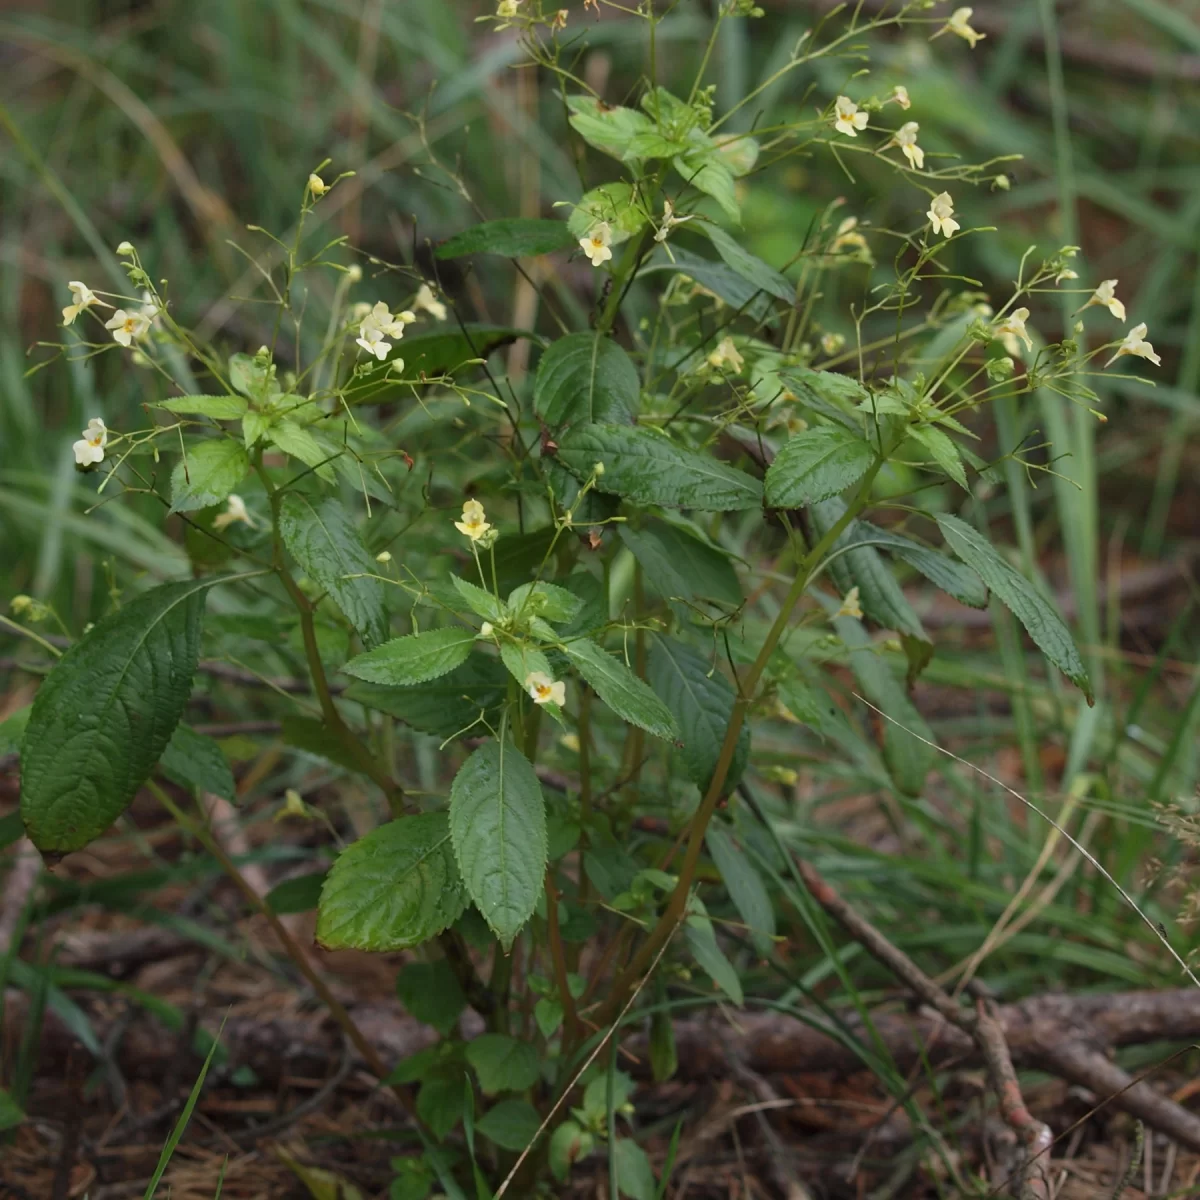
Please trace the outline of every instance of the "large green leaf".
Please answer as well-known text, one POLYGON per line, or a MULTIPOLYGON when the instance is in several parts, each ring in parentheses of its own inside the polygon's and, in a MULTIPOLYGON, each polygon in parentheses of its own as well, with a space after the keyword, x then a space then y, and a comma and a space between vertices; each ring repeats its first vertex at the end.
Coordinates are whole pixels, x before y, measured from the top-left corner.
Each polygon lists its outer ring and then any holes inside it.
POLYGON ((581 676, 595 691, 602 701, 620 717, 653 735, 674 742, 680 734, 670 710, 648 685, 633 673, 626 664, 608 653, 589 639, 582 638, 564 643, 565 653, 581 676))
POLYGON ((1059 615, 1031 584, 1003 559, 993 547, 972 527, 960 519, 949 515, 937 515, 937 522, 951 550, 978 574, 985 584, 1018 619, 1045 656, 1082 690, 1090 706, 1094 699, 1087 672, 1069 631, 1059 615))
POLYGON ((452 237, 438 246, 434 254, 440 259, 449 259, 477 253, 488 253, 512 258, 537 256, 574 245, 575 239, 563 221, 537 218, 508 218, 484 222, 471 227, 452 237))
POLYGON ((838 426, 822 425, 807 429, 790 438, 767 471, 765 481, 766 503, 773 508, 795 508, 812 504, 841 492, 863 477, 874 461, 876 451, 864 439, 838 426))
POLYGON ((181 722, 176 728, 161 756, 160 765, 164 773, 175 782, 218 795, 232 802, 235 798, 234 779, 229 763, 215 740, 194 730, 181 722))
POLYGON ((37 692, 21 748, 21 813, 28 834, 40 851, 60 853, 78 849, 102 833, 131 801, 165 750, 187 702, 198 658, 206 590, 220 579, 165 584, 139 596, 99 622, 64 654, 37 692))
POLYGON ((658 1184, 648 1157, 640 1145, 630 1138, 617 1138, 613 1147, 618 1187, 621 1195, 634 1200, 654 1200, 658 1194, 658 1184))
POLYGON ((719 226, 709 223, 700 223, 697 228, 709 237, 724 262, 756 288, 790 305, 795 302, 795 288, 784 276, 757 257, 751 254, 735 239, 719 226))
POLYGON ((502 1100, 495 1105, 477 1122, 476 1130, 501 1148, 519 1153, 532 1143, 540 1128, 541 1119, 537 1111, 528 1101, 514 1097, 502 1100))
POLYGON ((433 630, 393 639, 348 661, 343 668, 346 673, 369 682, 394 686, 408 686, 443 676, 463 664, 469 656, 476 637, 475 630, 453 627, 433 630))
POLYGON ((712 197, 733 222, 740 224, 741 220, 740 208, 737 200, 734 175, 729 166, 714 146, 691 150, 673 159, 674 168, 689 184, 712 197))
POLYGON ((771 952, 776 929, 774 909, 762 878, 750 860, 735 840, 729 827, 720 821, 712 821, 706 834, 706 844, 734 905, 746 926, 758 952, 765 956, 771 952))
POLYGON ((552 343, 539 361, 534 390, 534 410, 552 427, 588 422, 630 422, 638 411, 640 387, 637 372, 625 351, 612 340, 597 332, 571 333, 552 343))
MULTIPOLYGON (((843 595, 857 585, 862 611, 873 621, 885 628, 893 630, 901 636, 910 664, 910 678, 914 678, 927 664, 933 653, 932 644, 917 615, 908 602, 890 567, 874 548, 857 540, 852 526, 841 534, 832 547, 829 570, 843 595)), ((822 537, 844 514, 846 505, 838 496, 811 505, 810 513, 817 534, 822 537)))
POLYGON ((249 459, 242 445, 230 438, 217 437, 187 445, 186 455, 176 464, 171 477, 172 504, 171 511, 191 511, 223 502, 238 485, 249 470, 249 459))
POLYGON ((293 421, 284 419, 269 427, 266 436, 277 449, 312 468, 319 477, 332 483, 335 479, 332 463, 341 452, 338 448, 324 444, 309 430, 293 421))
POLYGON ((409 687, 392 687, 359 682, 352 683, 345 693, 347 699, 390 714, 414 728, 444 739, 462 731, 483 716, 492 724, 496 721, 506 693, 508 674, 497 660, 475 654, 461 666, 436 680, 409 687))
POLYGON ((365 549, 349 512, 335 498, 316 503, 307 496, 293 491, 285 496, 280 507, 279 531, 288 550, 310 579, 326 591, 370 648, 388 639, 388 619, 384 604, 384 584, 374 576, 379 567, 365 549))
POLYGON ((861 543, 875 545, 910 565, 938 587, 961 603, 978 608, 986 607, 989 592, 975 571, 939 552, 892 531, 883 529, 864 521, 854 521, 847 530, 847 544, 861 543))
POLYGON ((457 920, 465 908, 466 899, 452 853, 448 819, 444 811, 402 817, 376 829, 348 847, 337 857, 322 888, 315 938, 323 947, 384 951, 404 949, 421 944, 457 920))
MULTIPOLYGON (((653 689, 665 703, 675 719, 682 742, 681 754, 689 776, 702 792, 706 792, 716 767, 735 701, 734 689, 708 658, 681 641, 653 634, 648 663, 648 678, 653 689)), ((721 793, 728 794, 737 786, 748 760, 750 744, 750 728, 743 722, 721 793)))
POLYGON ((450 824, 455 854, 470 897, 507 950, 532 914, 543 885, 548 847, 544 801, 539 783, 530 762, 508 741, 488 740, 471 755, 455 777, 450 795, 450 824))
POLYGON ((636 110, 620 106, 610 107, 592 97, 580 95, 567 96, 567 104, 571 114, 569 120, 573 128, 593 147, 621 161, 632 161, 645 155, 645 146, 635 146, 635 140, 641 135, 648 137, 658 134, 654 122, 636 110))
POLYGON ((724 263, 704 258, 679 246, 674 246, 668 258, 666 247, 660 247, 647 265, 641 268, 639 275, 664 271, 684 275, 714 294, 732 308, 741 311, 756 321, 764 321, 772 310, 771 299, 742 275, 724 263))
POLYGON ((781 373, 781 378, 800 402, 821 415, 855 432, 861 428, 861 416, 858 409, 871 395, 857 379, 836 372, 818 371, 809 368, 797 367, 781 373))
POLYGON ((450 1033, 467 1003, 457 975, 446 958, 440 958, 430 962, 412 962, 405 965, 398 974, 396 982, 397 996, 412 1017, 435 1027, 444 1037, 450 1033))
POLYGON ((653 518, 637 529, 623 523, 618 526, 619 536, 641 566, 649 583, 665 598, 678 598, 692 602, 700 598, 710 599, 730 608, 740 607, 744 598, 734 567, 726 554, 689 531, 668 522, 653 518))
POLYGON ((614 425, 583 425, 570 430, 560 442, 558 457, 577 477, 587 479, 595 463, 604 463, 604 473, 597 479, 596 488, 603 492, 619 495, 638 504, 657 504, 713 511, 731 511, 758 508, 762 502, 762 486, 756 479, 707 455, 682 448, 663 435, 648 429, 614 425))
POLYGON ((176 414, 202 416, 220 420, 232 420, 241 419, 248 409, 247 401, 243 397, 235 395, 191 395, 171 399, 159 403, 154 406, 176 414))
POLYGON ((628 182, 617 180, 604 183, 584 194, 572 210, 567 226, 574 239, 579 240, 588 235, 597 223, 604 222, 610 226, 611 246, 619 245, 640 231, 648 223, 643 206, 639 203, 633 186, 628 182))
POLYGON ((489 1096, 502 1091, 524 1091, 537 1082, 541 1075, 538 1053, 530 1043, 499 1033, 484 1033, 468 1042, 465 1049, 467 1060, 476 1071, 482 1091, 489 1096))

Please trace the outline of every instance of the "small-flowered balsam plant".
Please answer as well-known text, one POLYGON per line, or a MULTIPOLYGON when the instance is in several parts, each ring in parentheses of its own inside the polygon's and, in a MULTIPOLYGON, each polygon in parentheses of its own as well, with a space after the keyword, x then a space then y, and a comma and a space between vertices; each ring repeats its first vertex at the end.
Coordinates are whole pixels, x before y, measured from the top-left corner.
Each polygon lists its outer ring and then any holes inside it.
MULTIPOLYGON (((741 981, 728 955, 772 954, 770 846, 736 797, 759 733, 779 728, 879 765, 870 785, 916 797, 933 765, 929 750, 897 726, 872 733, 830 698, 833 668, 848 670, 871 701, 909 728, 924 729, 906 691, 935 655, 934 641, 898 581, 915 572, 965 605, 1007 604, 1051 664, 1091 699, 1087 670, 1059 613, 955 504, 1000 478, 973 431, 992 404, 1050 391, 1098 412, 1087 375, 1124 357, 1159 364, 1145 323, 1128 323, 1116 279, 1085 287, 1068 337, 1048 345, 1036 327, 1037 297, 1077 283, 1084 271, 1073 247, 1026 255, 1008 296, 986 297, 948 266, 957 243, 989 234, 971 225, 972 192, 1011 184, 994 162, 971 166, 921 140, 919 78, 875 92, 860 66, 787 123, 745 133, 760 88, 721 113, 704 76, 678 94, 652 80, 623 105, 590 91, 573 68, 602 0, 568 12, 531 0, 502 0, 488 19, 557 82, 583 181, 543 217, 486 221, 441 242, 428 265, 478 255, 543 259, 529 280, 557 279, 576 299, 536 329, 473 322, 468 291, 443 288, 437 273, 360 256, 338 238, 310 252, 305 225, 349 183, 325 164, 298 176, 299 218, 292 240, 272 239, 260 272, 275 315, 247 345, 208 344, 179 323, 167 283, 156 282, 133 241, 116 246, 128 291, 72 280, 62 296, 65 356, 124 355, 154 390, 143 425, 110 428, 98 410, 73 446, 75 464, 107 499, 122 489, 160 497, 194 562, 194 575, 130 597, 66 651, 37 694, 21 753, 21 812, 30 838, 48 856, 76 851, 105 831, 155 773, 210 791, 222 787, 221 751, 183 721, 199 660, 280 621, 279 652, 306 671, 310 694, 282 698, 284 741, 379 793, 392 818, 337 853, 321 891, 315 936, 323 947, 415 952, 399 979, 400 998, 444 1040, 397 1071, 428 1139, 466 1141, 480 1181, 547 1127, 516 1178, 523 1197, 612 1139, 627 1195, 653 1195, 651 1167, 625 1127, 629 1077, 581 1067, 594 1037, 678 983, 741 1004, 741 981), (908 220, 887 230, 831 205, 782 261, 766 263, 749 249, 741 208, 758 172, 797 153, 838 179, 866 157, 893 175, 908 220), (499 349, 524 337, 536 364, 506 376, 499 349), (858 300, 840 312, 819 303, 831 277, 858 300), (469 1006, 489 1032, 464 1041, 457 1018, 469 1006), (720 908, 740 935, 720 938, 708 910, 720 908), (222 619, 204 624, 207 596, 220 589, 222 619), (622 1125, 608 1121, 615 1088, 622 1125)), ((940 16, 919 0, 877 19, 822 22, 801 39, 769 85, 785 89, 806 65, 832 69, 878 25, 909 26, 949 55, 978 49, 969 7, 940 16)), ((650 1057, 656 1075, 674 1070, 670 1021, 653 1018, 650 1057)), ((798 774, 774 749, 754 760, 759 780, 793 786, 798 774)), ((319 803, 289 789, 278 817, 310 821, 319 803)), ((715 27, 759 14, 746 0, 722 1, 715 27)), ((17 596, 12 621, 47 616, 17 596)))

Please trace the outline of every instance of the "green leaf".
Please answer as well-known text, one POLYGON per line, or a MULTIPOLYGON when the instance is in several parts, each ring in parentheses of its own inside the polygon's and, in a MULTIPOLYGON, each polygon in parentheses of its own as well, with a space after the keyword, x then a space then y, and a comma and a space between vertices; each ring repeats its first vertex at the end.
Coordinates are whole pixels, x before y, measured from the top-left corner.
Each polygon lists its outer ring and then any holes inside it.
POLYGON ((325 446, 307 429, 290 420, 284 419, 273 425, 267 431, 268 440, 279 450, 312 468, 318 476, 328 482, 334 482, 335 478, 332 462, 342 452, 338 449, 325 446))
POLYGON ((648 429, 611 425, 583 425, 570 430, 559 444, 558 459, 579 478, 587 479, 596 463, 601 461, 606 469, 595 485, 602 492, 619 495, 638 504, 657 504, 713 511, 734 511, 758 508, 762 502, 762 485, 754 478, 707 455, 682 448, 663 435, 648 429))
POLYGON ((581 332, 567 335, 553 342, 540 359, 534 387, 534 409, 553 428, 585 422, 609 422, 618 424, 631 421, 640 408, 640 386, 637 371, 625 351, 612 340, 597 332, 581 332))
POLYGON ((674 246, 669 258, 665 247, 659 248, 649 263, 640 269, 639 276, 654 272, 666 271, 684 275, 712 292, 733 309, 743 312, 757 322, 766 320, 773 309, 769 297, 724 263, 711 260, 692 253, 680 246, 674 246))
POLYGON ((397 975, 396 987, 399 1000, 414 1018, 434 1027, 444 1036, 450 1035, 466 1005, 466 1000, 459 982, 449 962, 443 957, 430 962, 414 962, 406 964, 397 975))
POLYGON ((221 579, 206 579, 162 585, 139 596, 99 622, 64 654, 38 689, 21 748, 21 812, 29 837, 42 852, 66 852, 80 848, 102 833, 128 805, 165 750, 187 702, 198 658, 206 591, 221 579))
POLYGON ((277 915, 285 915, 312 911, 318 908, 323 887, 328 877, 328 872, 323 870, 294 877, 278 884, 267 893, 265 901, 270 911, 277 915))
MULTIPOLYGON (((681 754, 689 776, 704 794, 707 790, 717 764, 734 705, 735 695, 733 688, 711 660, 684 643, 659 635, 652 635, 648 665, 649 683, 674 716, 683 743, 681 754)), ((750 728, 743 722, 722 790, 724 796, 733 791, 745 769, 750 749, 750 728)))
POLYGON ((247 401, 240 396, 230 395, 219 396, 199 395, 193 395, 173 398, 159 403, 154 406, 176 414, 202 416, 220 420, 233 420, 242 418, 248 410, 247 401))
POLYGON ((348 661, 343 668, 346 673, 369 682, 393 686, 408 686, 443 676, 463 664, 469 656, 476 637, 475 630, 453 627, 433 630, 393 639, 348 661))
POLYGON ((451 582, 470 610, 479 616, 495 624, 503 622, 509 616, 506 606, 491 593, 457 576, 453 576, 451 582))
POLYGON ((721 550, 682 527, 652 517, 639 529, 624 523, 618 526, 619 536, 641 566, 649 583, 663 598, 693 601, 700 598, 713 600, 730 609, 740 608, 744 598, 736 572, 728 556, 721 550))
POLYGON ((270 414, 255 410, 251 410, 242 417, 242 429, 244 446, 248 450, 254 447, 267 434, 270 429, 273 418, 270 414))
POLYGON ((176 464, 171 476, 172 512, 190 511, 222 503, 237 486, 249 470, 249 459, 244 448, 232 439, 221 437, 192 443, 186 447, 186 456, 176 464))
POLYGON ((25 1119, 25 1114, 12 1096, 7 1090, 0 1088, 0 1132, 10 1130, 20 1125, 25 1119))
POLYGON ((375 951, 399 950, 422 944, 458 919, 467 903, 451 849, 449 824, 444 811, 405 816, 381 826, 345 849, 336 859, 321 892, 316 933, 318 943, 328 949, 348 948, 375 951))
POLYGON ((318 504, 303 494, 293 491, 285 495, 280 508, 279 531, 289 552, 311 580, 326 591, 359 634, 368 649, 387 640, 388 620, 384 604, 384 585, 379 579, 366 576, 376 574, 378 566, 365 549, 350 515, 338 500, 330 498, 318 504))
POLYGON ((447 1067, 436 1071, 423 1079, 417 1099, 417 1114, 439 1140, 444 1140, 463 1117, 465 1098, 461 1068, 447 1067))
POLYGON ((502 1091, 522 1091, 533 1086, 540 1079, 540 1067, 538 1053, 530 1043, 500 1033, 485 1033, 467 1043, 465 1050, 467 1059, 476 1072, 480 1086, 485 1094, 492 1095, 502 1091))
POLYGON ((450 794, 450 822, 454 851, 470 897, 506 950, 532 914, 542 889, 548 847, 544 801, 539 783, 530 762, 507 741, 488 740, 471 755, 455 777, 450 794))
POLYGON ((577 1122, 569 1119, 559 1125, 551 1136, 549 1147, 549 1163, 555 1178, 561 1182, 565 1181, 574 1163, 590 1154, 594 1146, 594 1136, 577 1122))
POLYGON ((1082 690, 1089 704, 1095 702, 1086 670, 1069 631, 1059 615, 1028 581, 1009 565, 977 531, 959 518, 948 515, 937 515, 937 522, 951 550, 979 575, 983 582, 1018 619, 1045 656, 1082 690))
POLYGON ((564 643, 563 649, 574 667, 605 704, 624 720, 660 738, 674 742, 680 734, 670 710, 648 685, 634 674, 625 663, 609 654, 589 639, 579 639, 564 643))
MULTIPOLYGON (((846 550, 829 559, 829 572, 843 595, 856 585, 859 589, 859 600, 864 614, 884 628, 893 630, 900 635, 910 662, 910 681, 927 665, 933 653, 932 643, 889 567, 873 547, 856 543, 851 526, 838 537, 831 552, 846 550)), ((810 512, 814 527, 819 536, 823 536, 844 514, 846 506, 840 498, 834 497, 811 506, 810 512)))
POLYGON ((216 741, 181 723, 177 726, 160 758, 160 765, 164 773, 176 783, 218 795, 231 802, 235 799, 235 788, 231 767, 216 741))
POLYGON ((646 116, 636 110, 620 106, 610 107, 590 96, 573 95, 565 98, 570 112, 569 123, 593 147, 621 161, 627 162, 637 160, 638 154, 633 150, 634 139, 641 135, 653 135, 657 133, 654 123, 646 116))
POLYGON ((795 302, 795 288, 783 275, 749 252, 723 229, 710 223, 703 222, 698 225, 699 230, 708 236, 724 262, 758 289, 790 305, 795 302))
POLYGON ((515 616, 526 620, 534 616, 556 623, 570 622, 580 615, 584 608, 584 600, 566 589, 540 580, 518 586, 510 594, 507 601, 508 610, 515 616))
POLYGON ((742 177, 752 170, 759 156, 759 143, 747 134, 717 141, 715 148, 717 155, 735 177, 742 177))
POLYGON ((647 224, 647 218, 636 200, 633 185, 623 181, 613 181, 601 185, 587 192, 574 207, 566 225, 575 241, 586 237, 597 223, 606 222, 611 228, 611 245, 621 244, 640 231, 647 224))
POLYGON ((737 200, 733 173, 714 146, 690 151, 673 159, 674 168, 689 184, 712 197, 731 220, 737 224, 741 223, 740 207, 737 200))
POLYGON ((849 544, 860 542, 873 544, 905 562, 923 575, 931 582, 961 603, 978 608, 986 607, 988 599, 987 589, 976 572, 943 554, 890 530, 885 530, 864 521, 854 521, 848 529, 849 544))
POLYGON ((541 1119, 531 1104, 524 1100, 516 1098, 506 1098, 495 1105, 477 1122, 476 1131, 503 1149, 515 1152, 523 1151, 534 1139, 540 1127, 541 1119))
POLYGON ((575 245, 575 239, 563 221, 537 218, 509 218, 484 222, 471 227, 448 239, 436 248, 435 256, 443 260, 479 253, 493 254, 512 258, 533 257, 575 245))
POLYGON ((920 425, 910 428, 910 436, 922 444, 945 473, 965 490, 969 490, 965 470, 955 442, 942 430, 932 425, 920 425))
MULTIPOLYGON (((468 322, 464 327, 408 336, 398 343, 392 357, 403 357, 405 378, 452 376, 479 360, 485 360, 494 351, 523 337, 541 341, 528 331, 511 327, 468 322)), ((397 382, 394 365, 380 364, 344 388, 349 404, 373 404, 388 403, 411 397, 411 385, 397 382)))
POLYGON ((776 930, 774 909, 762 878, 750 860, 734 840, 731 833, 723 823, 714 820, 706 834, 706 844, 734 905, 742 919, 749 929, 751 938, 760 955, 770 954, 776 930))
POLYGON ((618 1186, 621 1194, 636 1200, 655 1200, 657 1192, 657 1182, 645 1151, 634 1140, 627 1138, 618 1138, 613 1146, 618 1186))
POLYGON ((345 693, 346 699, 388 713, 416 729, 444 738, 460 733, 482 715, 494 725, 506 694, 508 672, 494 659, 475 654, 460 667, 436 680, 412 687, 390 687, 359 682, 352 683, 345 693))
POLYGON ((276 368, 274 364, 244 353, 231 355, 228 364, 230 381, 235 390, 252 400, 261 401, 282 391, 276 379, 276 368))
POLYGON ((806 368, 793 368, 781 374, 782 380, 802 403, 812 410, 854 432, 861 428, 861 420, 856 409, 871 396, 858 380, 835 372, 817 371, 806 368))
POLYGON ((766 473, 765 482, 766 503, 773 508, 795 508, 809 505, 837 494, 861 479, 875 460, 875 451, 867 441, 834 424, 811 427, 795 435, 785 444, 766 473))
POLYGON ((526 681, 531 673, 539 673, 554 678, 554 672, 548 659, 542 651, 524 642, 516 643, 505 641, 500 646, 501 659, 510 674, 523 691, 526 686, 526 681))
POLYGON ((899 682, 881 657, 860 622, 851 617, 838 617, 833 621, 839 636, 850 652, 850 665, 866 697, 899 725, 889 721, 882 722, 883 758, 892 781, 900 792, 914 797, 921 795, 936 752, 912 734, 933 742, 933 734, 899 682))
POLYGON ((718 945, 712 923, 703 904, 697 897, 693 896, 689 901, 689 914, 685 922, 685 936, 690 949, 697 962, 719 988, 739 1007, 744 1003, 744 995, 738 973, 718 945))

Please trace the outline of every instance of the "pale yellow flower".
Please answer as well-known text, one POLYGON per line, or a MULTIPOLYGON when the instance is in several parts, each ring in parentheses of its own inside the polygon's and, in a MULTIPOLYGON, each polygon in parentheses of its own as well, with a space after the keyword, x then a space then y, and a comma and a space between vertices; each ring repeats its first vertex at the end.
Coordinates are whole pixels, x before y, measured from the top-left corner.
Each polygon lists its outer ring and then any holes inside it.
POLYGON ((496 15, 500 18, 505 21, 511 20, 517 16, 521 0, 500 0, 497 8, 496 15))
MULTIPOLYGON (((1033 346, 1032 340, 1026 328, 1026 322, 1030 314, 1030 310, 1024 306, 1015 310, 999 321, 996 326, 996 335, 1002 339, 1012 338, 1022 340, 1028 352, 1032 352, 1033 346)), ((1012 344, 1005 340, 1006 349, 1013 354, 1012 344)))
POLYGON ((1146 323, 1140 323, 1129 331, 1115 354, 1104 366, 1110 365, 1120 357, 1128 355, 1145 358, 1157 366, 1161 366, 1161 359, 1155 352, 1151 343, 1146 340, 1147 328, 1146 323))
POLYGON ((494 627, 491 622, 485 621, 480 626, 479 636, 484 638, 493 636, 494 631, 494 627))
POLYGON ((76 464, 85 467, 99 464, 104 458, 108 436, 108 432, 103 419, 93 417, 89 422, 87 428, 82 432, 81 439, 73 443, 73 450, 76 464))
POLYGON ((847 97, 840 95, 835 100, 835 115, 834 126, 837 131, 852 137, 856 137, 858 131, 866 128, 869 118, 867 113, 859 111, 857 104, 847 97))
POLYGON ((330 185, 326 184, 320 176, 315 173, 311 173, 308 178, 307 185, 309 190, 315 198, 320 198, 328 191, 330 185))
POLYGON ((924 150, 917 145, 916 139, 919 128, 918 122, 910 121, 901 126, 894 135, 893 142, 901 148, 902 152, 916 170, 922 170, 924 165, 924 150))
POLYGON ((377 562, 381 564, 385 565, 391 562, 392 556, 390 552, 385 549, 375 556, 377 562))
POLYGON ((1084 306, 1085 309, 1094 305, 1106 307, 1118 320, 1123 321, 1127 318, 1124 304, 1115 295, 1115 288, 1118 282, 1117 278, 1104 281, 1100 284, 1084 306))
POLYGON ((594 267, 600 266, 604 262, 612 259, 611 243, 612 239, 612 231, 610 226, 607 222, 601 221, 595 225, 585 237, 579 239, 579 245, 594 267))
POLYGON ((436 320, 445 321, 447 314, 447 310, 445 305, 437 299, 428 284, 423 282, 420 287, 413 303, 417 310, 426 312, 436 320))
POLYGON ((123 241, 116 247, 116 254, 120 256, 132 256, 135 252, 134 246, 128 241, 123 241))
POLYGON ((894 88, 892 95, 888 101, 898 104, 904 110, 908 110, 911 106, 911 102, 906 86, 897 84, 894 88))
POLYGON ((525 687, 535 703, 539 705, 552 704, 562 706, 565 702, 565 683, 561 681, 555 681, 544 672, 530 672, 525 681, 525 687))
POLYGON ((952 198, 946 191, 933 198, 927 214, 935 234, 941 234, 948 238, 960 228, 960 224, 953 218, 954 208, 952 198))
POLYGON ((832 355, 838 352, 845 344, 845 335, 835 332, 828 332, 823 334, 820 340, 822 351, 827 355, 832 355))
POLYGON ((717 369, 727 369, 734 373, 740 372, 744 364, 744 359, 737 349, 731 337, 724 337, 714 350, 708 355, 707 360, 710 366, 717 369))
POLYGON ((141 312, 129 313, 119 308, 105 324, 105 328, 111 330, 115 341, 125 347, 130 347, 134 340, 144 337, 150 328, 150 320, 141 312))
POLYGON ((972 7, 960 7, 954 11, 945 26, 932 36, 937 37, 947 32, 951 32, 967 41, 972 49, 986 36, 972 28, 969 22, 973 12, 972 7))
POLYGON ((675 226, 694 219, 694 214, 686 215, 682 217, 675 215, 674 207, 670 199, 665 199, 663 219, 654 237, 655 241, 661 243, 665 242, 671 231, 675 226))
POLYGON ((462 512, 462 521, 455 521, 455 527, 465 536, 473 542, 479 541, 493 528, 486 520, 484 508, 479 501, 472 499, 465 501, 462 512))
POLYGON ((556 31, 565 29, 569 14, 568 9, 559 9, 549 23, 549 27, 551 31, 556 31))
POLYGON ((860 604, 859 589, 856 585, 844 597, 840 607, 835 615, 839 617, 851 617, 859 620, 864 616, 860 604))
POLYGON ((248 511, 242 498, 235 494, 230 494, 227 500, 226 509, 215 517, 213 521, 214 530, 222 530, 236 522, 244 523, 251 528, 255 528, 255 523, 248 511))
POLYGON ((839 225, 829 251, 836 254, 850 248, 869 251, 869 247, 864 235, 857 229, 858 219, 853 216, 848 216, 839 225))
POLYGON ((88 286, 79 281, 69 281, 68 286, 73 298, 73 303, 63 308, 62 312, 64 325, 71 325, 79 314, 88 308, 94 306, 98 306, 111 308, 113 306, 99 299, 88 286))
MULTIPOLYGON (((1055 279, 1055 284, 1067 281, 1073 281, 1078 279, 1078 274, 1072 269, 1064 267, 1057 275, 1055 279)), ((1113 282, 1115 285, 1115 279, 1113 282)))

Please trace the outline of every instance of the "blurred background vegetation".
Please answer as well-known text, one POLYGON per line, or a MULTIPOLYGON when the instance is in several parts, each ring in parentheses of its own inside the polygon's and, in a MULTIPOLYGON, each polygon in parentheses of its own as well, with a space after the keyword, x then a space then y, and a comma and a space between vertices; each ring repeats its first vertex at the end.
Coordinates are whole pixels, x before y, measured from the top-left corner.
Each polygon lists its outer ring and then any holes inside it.
MULTIPOLYGON (((487 9, 458 0, 52 0, 0 7, 0 558, 5 598, 22 591, 53 603, 73 632, 105 610, 111 588, 188 572, 179 537, 153 499, 128 496, 95 509, 94 483, 76 476, 69 446, 92 415, 129 429, 162 385, 113 355, 69 364, 38 343, 55 342, 68 279, 123 291, 114 246, 131 239, 153 277, 167 279, 174 314, 231 352, 256 349, 271 333, 253 267, 229 242, 260 252, 267 245, 249 223, 288 238, 309 170, 355 171, 318 209, 311 243, 345 234, 369 278, 385 264, 407 264, 440 281, 463 317, 521 325, 536 317, 530 294, 504 262, 434 263, 429 246, 481 218, 547 214, 609 177, 574 153, 559 96, 527 69, 514 36, 473 20, 487 9)), ((1024 443, 1045 471, 1004 464, 1004 487, 977 496, 971 514, 1060 600, 1098 682, 1098 706, 1089 710, 1028 656, 1011 618, 994 609, 973 624, 926 609, 939 649, 914 698, 938 742, 1032 796, 1060 817, 1187 954, 1188 830, 1162 821, 1161 805, 1195 808, 1200 685, 1196 566, 1200 535, 1200 0, 979 0, 972 23, 987 35, 977 51, 919 29, 880 35, 870 91, 906 84, 926 152, 979 160, 1013 153, 1008 186, 954 195, 964 226, 994 225, 999 233, 956 243, 953 269, 1002 298, 1026 248, 1079 244, 1081 286, 1116 277, 1132 322, 1145 321, 1163 362, 1154 387, 1114 373, 1096 380, 1104 421, 1050 393, 999 407, 973 424, 989 459, 1024 443)), ((1032 877, 1030 917, 989 963, 988 983, 1009 995, 1056 986, 1097 988, 1175 983, 1172 964, 1116 893, 1065 845, 1046 846, 1047 828, 986 780, 949 769, 921 801, 883 792, 867 765, 815 740, 799 757, 784 725, 757 743, 755 766, 803 767, 795 788, 760 774, 752 786, 779 794, 791 839, 865 904, 899 944, 939 969, 976 950, 1025 878, 1032 877)), ((875 228, 909 227, 924 198, 866 157, 846 171, 823 153, 767 156, 743 185, 747 245, 775 267, 789 263, 829 204, 875 228)), ((831 6, 820 0, 764 0, 763 18, 725 22, 711 64, 718 112, 779 69, 796 40, 831 6)), ((588 47, 573 68, 612 103, 628 100, 649 67, 643 22, 571 3, 568 32, 586 30, 588 47)), ((845 58, 792 74, 737 115, 741 128, 771 126, 842 90, 856 65, 845 58)), ((712 24, 707 3, 677 3, 658 31, 662 83, 690 83, 712 24)), ((545 279, 557 308, 581 328, 590 305, 588 266, 562 262, 545 279)), ((819 317, 825 329, 851 334, 847 313, 865 278, 849 270, 825 279, 819 317)), ((1082 298, 1043 297, 1029 321, 1048 341, 1061 338, 1082 298)), ((804 989, 826 981, 829 965, 801 933, 794 966, 804 989)), ((397 301, 413 289, 385 272, 362 294, 397 301)), ((18 644, 0 631, 0 651, 12 689, 29 683, 13 666, 18 644)), ((880 985, 882 974, 860 958, 853 968, 856 989, 880 985)), ((335 283, 314 281, 307 303, 328 310, 335 283)), ((514 378, 531 365, 521 347, 504 353, 514 378)), ((464 481, 474 467, 457 442, 464 481)))

